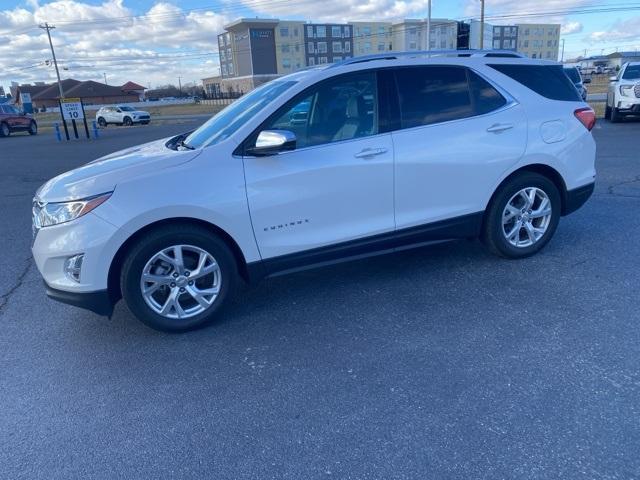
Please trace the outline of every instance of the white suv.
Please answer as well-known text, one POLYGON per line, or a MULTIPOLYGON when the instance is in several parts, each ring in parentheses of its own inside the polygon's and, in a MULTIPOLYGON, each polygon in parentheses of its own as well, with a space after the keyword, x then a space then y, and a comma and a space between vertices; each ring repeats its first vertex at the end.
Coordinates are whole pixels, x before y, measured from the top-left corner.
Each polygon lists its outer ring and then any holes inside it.
POLYGON ((220 112, 195 131, 112 154, 50 180, 39 189, 33 202, 34 238, 33 253, 50 297, 111 316, 114 303, 123 296, 134 315, 154 329, 180 331, 208 323, 230 295, 239 280, 253 281, 269 275, 451 239, 480 237, 492 252, 507 258, 522 258, 536 253, 552 238, 561 216, 578 209, 589 197, 594 189, 596 145, 590 131, 596 119, 558 64, 537 60, 475 56, 427 56, 413 53, 355 58, 291 74, 261 86, 220 112))
POLYGON ((605 117, 612 122, 616 122, 620 120, 625 116, 629 114, 640 115, 640 62, 630 62, 623 65, 617 76, 611 77, 608 90, 605 112, 605 117))
POLYGON ((150 121, 150 116, 149 112, 138 110, 130 106, 124 105, 112 106, 101 107, 96 113, 96 121, 100 127, 105 127, 109 124, 115 124, 129 126, 137 123, 147 125, 150 121))

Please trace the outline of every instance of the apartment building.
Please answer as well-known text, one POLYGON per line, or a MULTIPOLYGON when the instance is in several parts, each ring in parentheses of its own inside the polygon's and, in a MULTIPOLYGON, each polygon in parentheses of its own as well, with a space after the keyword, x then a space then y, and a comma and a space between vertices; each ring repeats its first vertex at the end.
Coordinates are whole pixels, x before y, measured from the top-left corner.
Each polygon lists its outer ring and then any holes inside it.
POLYGON ((393 34, 391 22, 349 22, 353 30, 353 55, 365 55, 389 51, 393 50, 393 34))
POLYGON ((297 71, 306 66, 305 42, 304 31, 305 23, 300 21, 279 21, 275 29, 275 39, 277 71, 278 74, 288 74, 297 71))
POLYGON ((429 46, 427 46, 427 20, 421 19, 405 19, 404 21, 393 24, 392 28, 393 36, 392 44, 393 50, 400 51, 404 51, 436 49, 457 49, 458 26, 458 22, 454 20, 437 18, 432 18, 430 24, 429 46))
POLYGON ((554 61, 558 59, 560 39, 560 24, 516 24, 518 31, 517 43, 518 43, 517 51, 531 58, 540 58, 554 61))
POLYGON ((275 34, 275 29, 279 22, 277 19, 247 19, 243 18, 224 26, 226 31, 218 36, 218 45, 220 56, 220 65, 222 81, 225 91, 246 92, 265 82, 272 80, 278 76, 275 34))
POLYGON ((498 26, 494 26, 492 32, 493 30, 492 49, 500 49, 504 50, 517 51, 518 43, 518 26, 508 25, 502 25, 498 26))
POLYGON ((470 24, 469 35, 469 49, 493 49, 493 25, 492 25, 484 21, 484 29, 482 30, 480 21, 476 20, 472 20, 468 23, 470 24), (483 40, 481 43, 480 39, 482 35, 483 40))
POLYGON ((353 27, 348 24, 316 24, 308 23, 304 25, 304 39, 306 47, 305 57, 307 66, 337 62, 353 56, 353 27))

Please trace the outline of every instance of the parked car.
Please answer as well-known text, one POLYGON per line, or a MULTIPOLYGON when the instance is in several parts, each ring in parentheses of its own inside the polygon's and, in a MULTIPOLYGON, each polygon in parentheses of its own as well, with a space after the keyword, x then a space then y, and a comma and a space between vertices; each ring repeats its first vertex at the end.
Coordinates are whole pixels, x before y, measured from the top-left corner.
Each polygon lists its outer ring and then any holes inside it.
POLYGON ((150 122, 150 115, 147 111, 137 110, 131 106, 123 105, 118 106, 109 106, 101 107, 96 113, 96 121, 100 127, 105 127, 110 124, 115 124, 129 126, 137 123, 145 125, 150 122))
POLYGON ((640 62, 629 62, 624 64, 616 76, 610 77, 605 110, 605 117, 612 122, 618 122, 628 115, 636 115, 640 114, 640 62))
POLYGON ((586 101, 587 95, 587 90, 583 83, 582 77, 579 70, 575 67, 564 67, 564 71, 565 73, 575 86, 579 93, 583 101, 586 101))
POLYGON ((8 137, 12 133, 22 131, 27 132, 31 135, 36 135, 38 131, 37 123, 30 114, 21 113, 15 106, 6 104, 0 104, 0 137, 8 137))
POLYGON ((579 208, 593 193, 595 174, 595 143, 590 131, 596 122, 593 110, 584 103, 559 64, 541 60, 479 56, 424 57, 387 53, 300 71, 265 84, 237 100, 194 131, 111 154, 46 182, 37 192, 33 202, 34 256, 50 297, 109 316, 121 296, 138 319, 157 330, 182 331, 209 323, 229 298, 240 280, 251 282, 270 275, 452 239, 481 238, 491 252, 515 260, 535 254, 551 240, 562 216, 579 208), (296 111, 308 111, 305 122, 299 124, 296 111))

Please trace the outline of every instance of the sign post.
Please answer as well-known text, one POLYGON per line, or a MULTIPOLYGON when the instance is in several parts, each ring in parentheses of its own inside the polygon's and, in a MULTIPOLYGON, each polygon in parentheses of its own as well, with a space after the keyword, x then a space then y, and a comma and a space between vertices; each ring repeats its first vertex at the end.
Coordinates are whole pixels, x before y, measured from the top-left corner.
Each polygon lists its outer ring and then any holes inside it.
POLYGON ((86 134, 88 139, 90 138, 88 126, 86 120, 84 108, 80 98, 65 98, 60 100, 60 108, 63 119, 64 127, 67 140, 70 140, 67 124, 67 120, 71 121, 75 138, 79 139, 77 121, 83 120, 86 134))

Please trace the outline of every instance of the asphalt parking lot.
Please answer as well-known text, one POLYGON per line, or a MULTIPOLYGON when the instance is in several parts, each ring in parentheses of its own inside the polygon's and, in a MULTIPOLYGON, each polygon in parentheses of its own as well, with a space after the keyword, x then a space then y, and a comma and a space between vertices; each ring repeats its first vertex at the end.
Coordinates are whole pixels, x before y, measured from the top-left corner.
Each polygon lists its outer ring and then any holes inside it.
POLYGON ((521 261, 504 261, 488 254, 478 242, 459 241, 271 279, 249 288, 226 309, 224 317, 207 329, 180 335, 161 334, 143 326, 120 304, 111 320, 48 300, 30 256, 31 227, 30 202, 35 189, 50 177, 110 151, 190 129, 192 124, 106 129, 99 141, 56 144, 52 135, 0 138, 0 211, 2 222, 0 269, 0 468, 2 478, 202 478, 499 479, 623 479, 640 478, 640 189, 640 121, 613 125, 601 119, 594 131, 598 146, 596 193, 582 209, 563 219, 553 240, 540 255, 521 261))

